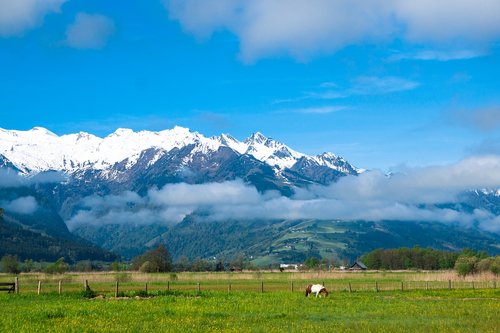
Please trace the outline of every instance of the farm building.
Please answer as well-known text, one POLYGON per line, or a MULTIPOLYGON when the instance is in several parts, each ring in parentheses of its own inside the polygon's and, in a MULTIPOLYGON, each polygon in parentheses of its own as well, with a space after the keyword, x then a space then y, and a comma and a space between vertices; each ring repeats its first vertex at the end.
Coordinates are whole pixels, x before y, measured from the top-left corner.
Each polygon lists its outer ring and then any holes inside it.
POLYGON ((355 263, 351 265, 352 266, 348 269, 351 270, 366 270, 367 268, 365 264, 360 261, 355 261, 355 263))
POLYGON ((290 270, 290 269, 294 270, 298 270, 300 265, 301 267, 302 265, 300 264, 280 264, 280 268, 279 266, 280 271, 286 270, 290 270))

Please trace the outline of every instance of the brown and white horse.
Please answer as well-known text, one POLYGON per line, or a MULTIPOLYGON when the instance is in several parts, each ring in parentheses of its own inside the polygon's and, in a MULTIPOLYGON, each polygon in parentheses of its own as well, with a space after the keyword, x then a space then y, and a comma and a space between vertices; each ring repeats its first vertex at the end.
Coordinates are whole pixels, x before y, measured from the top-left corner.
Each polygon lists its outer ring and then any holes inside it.
POLYGON ((316 297, 317 297, 321 294, 324 294, 325 298, 329 294, 327 290, 323 285, 319 284, 310 284, 306 287, 306 291, 305 295, 306 297, 313 293, 316 293, 316 297))

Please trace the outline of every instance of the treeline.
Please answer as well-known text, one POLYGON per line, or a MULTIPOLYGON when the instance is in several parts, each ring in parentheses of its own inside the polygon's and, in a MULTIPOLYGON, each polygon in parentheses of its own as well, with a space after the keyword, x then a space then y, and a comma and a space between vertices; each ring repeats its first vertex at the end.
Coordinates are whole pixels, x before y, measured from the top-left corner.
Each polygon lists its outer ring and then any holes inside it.
POLYGON ((254 268, 244 255, 237 255, 226 262, 223 260, 208 260, 197 257, 191 261, 185 256, 180 257, 177 261, 174 262, 168 250, 164 245, 160 245, 155 249, 148 251, 143 254, 133 258, 130 269, 148 273, 159 272, 182 272, 186 271, 193 272, 222 271, 239 271, 245 269, 254 269, 254 268))
POLYGON ((495 274, 500 274, 500 256, 492 257, 488 256, 486 252, 482 251, 476 251, 469 249, 465 249, 460 252, 445 251, 419 247, 409 248, 404 247, 395 249, 378 249, 366 254, 361 259, 369 269, 382 270, 394 270, 415 269, 430 270, 455 269, 459 275, 463 276, 476 273, 485 272, 491 272, 495 274))
POLYGON ((61 274, 69 271, 86 272, 113 271, 123 271, 134 270, 147 273, 164 272, 182 272, 186 271, 193 272, 220 271, 236 271, 252 269, 256 269, 247 258, 242 254, 237 255, 227 260, 209 260, 198 257, 190 261, 186 256, 181 256, 178 260, 174 262, 168 249, 163 245, 159 245, 158 247, 133 258, 130 262, 106 262, 100 261, 84 260, 72 263, 67 261, 63 256, 54 262, 47 262, 35 261, 28 259, 21 261, 17 255, 6 254, 0 260, 0 272, 15 274, 23 272, 42 272, 50 274, 61 274))
POLYGON ((368 253, 361 258, 361 260, 369 269, 388 270, 417 269, 430 270, 449 269, 453 269, 456 261, 460 254, 456 252, 445 251, 418 247, 409 248, 403 247, 404 248, 390 249, 378 249, 368 253))
POLYGON ((20 261, 18 256, 7 254, 0 259, 0 272, 6 273, 17 274, 22 272, 26 273, 33 272, 43 272, 49 274, 61 274, 69 271, 84 272, 111 271, 120 271, 129 269, 130 264, 119 262, 109 262, 88 260, 84 260, 73 263, 68 263, 64 257, 62 257, 53 262, 39 261, 28 259, 20 261))

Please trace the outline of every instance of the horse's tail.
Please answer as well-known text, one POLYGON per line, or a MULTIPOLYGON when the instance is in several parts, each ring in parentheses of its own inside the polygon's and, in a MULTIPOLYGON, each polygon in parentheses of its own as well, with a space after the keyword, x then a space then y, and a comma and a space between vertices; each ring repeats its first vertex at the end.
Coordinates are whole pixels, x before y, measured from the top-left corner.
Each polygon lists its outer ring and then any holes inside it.
POLYGON ((305 294, 306 298, 310 293, 311 295, 312 289, 312 284, 310 284, 306 287, 305 294))

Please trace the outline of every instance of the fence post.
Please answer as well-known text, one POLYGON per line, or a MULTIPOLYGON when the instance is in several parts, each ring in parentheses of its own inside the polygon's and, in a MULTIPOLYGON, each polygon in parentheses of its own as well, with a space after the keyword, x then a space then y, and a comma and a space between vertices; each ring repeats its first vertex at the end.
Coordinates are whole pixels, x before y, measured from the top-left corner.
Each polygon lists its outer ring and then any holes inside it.
POLYGON ((265 292, 264 291, 264 283, 265 282, 261 281, 261 293, 265 292))
POLYGON ((497 280, 493 281, 494 289, 496 289, 496 281, 497 280))
POLYGON ((18 294, 19 294, 19 279, 16 275, 15 280, 15 293, 18 294))
POLYGON ((228 292, 231 292, 231 283, 229 283, 228 288, 228 292))
POLYGON ((351 284, 349 281, 349 293, 353 292, 352 291, 351 284))
POLYGON ((473 291, 475 289, 475 285, 473 280, 472 282, 472 287, 473 291))
POLYGON ((404 283, 405 282, 401 281, 401 291, 404 291, 404 283))
POLYGON ((119 293, 119 283, 118 279, 115 283, 115 298, 117 298, 119 293))
POLYGON ((448 283, 448 289, 451 289, 452 287, 451 280, 449 280, 448 283))
POLYGON ((197 291, 200 292, 201 290, 200 282, 198 282, 197 285, 197 291))
POLYGON ((167 281, 167 291, 170 291, 170 283, 171 282, 167 281))
POLYGON ((62 282, 63 281, 59 280, 58 285, 58 292, 60 296, 62 292, 62 282))
POLYGON ((39 280, 38 283, 37 294, 40 295, 41 291, 42 282, 39 280))
POLYGON ((427 280, 426 285, 426 290, 429 290, 429 283, 427 280))
POLYGON ((378 283, 378 281, 376 281, 376 285, 375 286, 376 292, 379 292, 378 283))
POLYGON ((291 292, 294 292, 294 283, 295 282, 291 281, 291 292))
POLYGON ((89 283, 88 285, 88 281, 86 278, 84 281, 84 290, 86 291, 90 290, 89 283))
POLYGON ((145 291, 147 295, 148 292, 148 284, 146 281, 145 286, 145 291))

